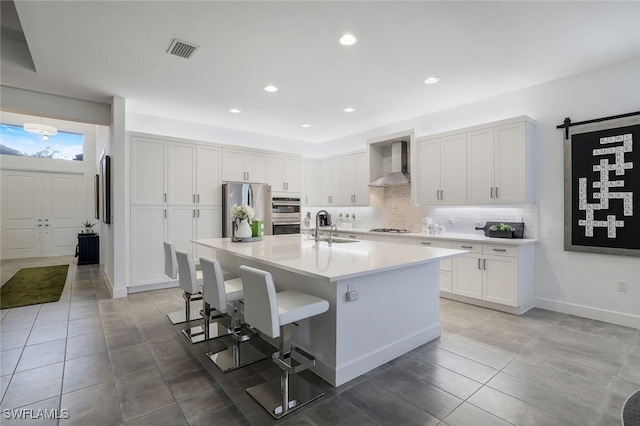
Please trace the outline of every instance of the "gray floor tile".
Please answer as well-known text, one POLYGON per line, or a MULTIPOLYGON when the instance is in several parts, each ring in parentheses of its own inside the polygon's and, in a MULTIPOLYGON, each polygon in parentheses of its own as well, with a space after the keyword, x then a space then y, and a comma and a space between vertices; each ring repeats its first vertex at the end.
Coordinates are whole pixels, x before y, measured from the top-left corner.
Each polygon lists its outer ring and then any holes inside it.
POLYGON ((493 377, 499 370, 488 366, 445 350, 435 347, 430 347, 425 350, 421 351, 419 355, 428 361, 453 371, 481 383, 485 383, 493 377))
POLYGON ((60 426, 74 425, 81 426, 89 425, 96 426, 109 426, 123 424, 123 420, 119 401, 114 381, 110 381, 72 392, 63 394, 61 401, 61 407, 67 409, 69 413, 69 418, 60 420, 60 426))
POLYGON ((57 363, 64 361, 66 343, 65 339, 53 341, 25 347, 23 351, 16 369, 17 372, 57 363))
POLYGON ((66 359, 68 360, 107 351, 106 339, 103 332, 97 332, 99 333, 85 334, 74 337, 69 337, 67 340, 66 359))
POLYGON ((418 379, 413 376, 398 369, 392 369, 377 375, 369 380, 375 383, 426 412, 432 416, 442 420, 464 401, 450 394, 431 384, 418 379))
POLYGON ((565 426, 576 423, 569 422, 565 419, 553 415, 518 399, 488 387, 483 387, 470 398, 468 402, 486 411, 515 425, 524 425, 565 426))
POLYGON ((368 380, 342 393, 341 396, 361 410, 368 414, 381 423, 389 425, 393 424, 398 425, 437 425, 440 421, 426 412, 416 407, 405 400, 377 385, 370 380, 368 380))
POLYGON ((570 348, 574 351, 615 363, 622 364, 627 351, 630 345, 630 340, 625 341, 603 335, 598 335, 568 328, 555 326, 540 339, 554 344, 570 348))
POLYGON ((29 329, 22 329, 18 330, 9 331, 1 330, 0 335, 0 348, 4 351, 17 348, 21 348, 25 346, 31 330, 29 329))
POLYGON ((144 343, 144 338, 135 324, 132 326, 128 326, 120 328, 110 329, 104 329, 108 347, 110 351, 116 350, 144 343))
POLYGON ((120 378, 130 374, 145 370, 158 368, 153 356, 147 345, 144 343, 143 343, 118 350, 110 351, 110 355, 114 373, 116 378, 120 378))
POLYGON ((126 426, 151 426, 149 425, 158 426, 188 426, 188 424, 180 409, 177 405, 173 405, 157 411, 134 419, 125 423, 126 426))
POLYGON ((624 405, 629 396, 630 396, 640 389, 640 382, 632 382, 622 379, 617 379, 616 382, 612 388, 607 401, 602 412, 609 418, 613 418, 618 420, 618 425, 620 422, 621 412, 624 405))
POLYGON ((102 321, 100 317, 86 317, 69 321, 68 336, 71 337, 100 332, 103 332, 103 328, 102 321))
POLYGON ((437 347, 470 359, 497 369, 502 369, 515 358, 516 354, 509 354, 499 350, 496 350, 472 341, 463 337, 451 336, 450 338, 442 339, 436 344, 437 347))
POLYGON ((116 385, 120 399, 123 417, 125 422, 175 404, 176 402, 160 373, 159 369, 150 369, 123 377, 116 380, 116 385))
POLYGON ((46 366, 20 372, 14 374, 5 393, 4 399, 0 405, 2 409, 8 409, 20 407, 35 402, 59 396, 61 393, 64 363, 60 363, 46 366))
POLYGON ((472 425, 485 426, 507 426, 512 424, 496 416, 473 405, 465 402, 457 408, 445 419, 446 425, 453 426, 468 426, 472 425))
POLYGON ((94 354, 66 361, 65 366, 63 392, 67 393, 101 383, 114 380, 114 376, 108 352, 101 352, 103 353, 94 354))
POLYGON ((51 324, 47 324, 38 326, 34 325, 28 338, 27 345, 34 345, 55 340, 66 339, 67 335, 68 321, 51 324))
POLYGON ((23 348, 17 348, 9 350, 0 352, 0 376, 3 376, 13 374, 20 358, 23 348))
MULTIPOLYGON (((147 343, 160 367, 167 362, 169 364, 187 360, 193 357, 193 355, 190 350, 185 347, 185 343, 180 339, 186 339, 181 335, 175 335, 159 340, 155 340, 147 343)), ((203 348, 204 343, 202 343, 197 345, 203 348)))
POLYGON ((620 370, 619 376, 627 380, 632 381, 640 381, 640 346, 632 345, 629 350, 620 370))
POLYGON ((9 316, 8 314, 4 317, 0 323, 0 330, 3 333, 18 330, 30 329, 33 325, 37 316, 37 312, 32 314, 23 315, 17 316, 9 316))
POLYGON ((621 367, 620 363, 595 357, 585 353, 576 351, 572 348, 540 340, 536 344, 529 347, 531 351, 525 351, 522 357, 528 362, 541 365, 546 365, 561 371, 571 371, 577 368, 582 367, 600 371, 612 375, 617 375, 621 367))
POLYGON ((38 326, 57 323, 62 322, 67 322, 69 319, 69 309, 67 304, 66 309, 46 310, 40 310, 37 316, 35 321, 34 326, 38 326))
POLYGON ((564 418, 567 423, 571 423, 579 425, 586 425, 599 417, 602 403, 591 405, 586 402, 578 400, 560 390, 532 381, 501 372, 488 383, 488 386, 492 388, 553 414, 560 418, 564 418))
MULTIPOLYGON (((295 424, 304 424, 323 426, 360 426, 381 424, 374 419, 342 397, 337 395, 330 398, 326 398, 313 407, 304 411, 304 412, 312 422, 307 422, 305 418, 301 417, 295 424)), ((291 422, 287 424, 294 424, 291 422)))
POLYGON ((8 412, 3 412, 2 421, 3 426, 17 425, 50 426, 57 426, 59 420, 69 415, 66 411, 62 411, 60 407, 60 396, 51 398, 21 407, 12 410, 8 412))
POLYGON ((249 425, 251 424, 237 407, 234 406, 231 401, 221 389, 219 389, 179 403, 185 417, 190 425, 209 425, 214 424, 249 425))

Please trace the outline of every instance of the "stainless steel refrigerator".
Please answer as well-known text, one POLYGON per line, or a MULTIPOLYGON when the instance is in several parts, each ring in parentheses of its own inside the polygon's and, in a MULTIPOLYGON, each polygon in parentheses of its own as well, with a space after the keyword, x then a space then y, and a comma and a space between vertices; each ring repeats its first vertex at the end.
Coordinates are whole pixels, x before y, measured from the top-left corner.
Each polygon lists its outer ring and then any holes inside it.
POLYGON ((272 235, 272 198, 270 185, 262 184, 235 182, 228 182, 223 184, 223 196, 222 233, 223 237, 230 237, 233 235, 232 228, 233 220, 231 212, 234 205, 249 205, 254 209, 255 213, 254 220, 262 220, 264 223, 264 235, 272 235))

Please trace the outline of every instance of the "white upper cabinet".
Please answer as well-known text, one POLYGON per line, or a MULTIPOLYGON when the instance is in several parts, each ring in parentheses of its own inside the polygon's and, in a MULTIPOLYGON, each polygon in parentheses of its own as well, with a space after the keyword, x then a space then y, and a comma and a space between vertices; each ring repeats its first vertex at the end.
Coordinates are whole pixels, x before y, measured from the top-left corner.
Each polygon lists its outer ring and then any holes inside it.
POLYGON ((530 160, 527 155, 527 132, 531 124, 523 121, 522 122, 489 128, 468 133, 468 176, 469 202, 482 204, 493 203, 510 203, 531 201, 532 194, 531 187, 532 179, 527 175, 531 173, 530 160))
POLYGON ((416 149, 415 168, 412 173, 415 184, 414 193, 414 201, 416 205, 425 206, 437 204, 478 204, 482 205, 500 203, 507 204, 533 201, 533 191, 531 143, 534 123, 528 116, 516 118, 418 139, 415 145, 416 149))
POLYGON ((199 206, 218 206, 222 204, 221 160, 221 149, 216 147, 198 146, 197 152, 196 191, 196 201, 199 206))
POLYGON ((322 161, 314 160, 305 161, 304 168, 304 195, 302 199, 303 204, 310 206, 321 206, 323 203, 323 194, 322 190, 323 180, 323 166, 322 161))
POLYGON ((365 206, 369 204, 369 189, 368 185, 369 169, 369 164, 366 152, 350 155, 345 157, 340 160, 341 165, 340 174, 341 184, 339 189, 341 190, 341 205, 348 206, 365 206))
POLYGON ((419 139, 416 144, 417 148, 416 169, 411 172, 416 182, 416 204, 421 205, 448 204, 457 204, 466 202, 466 133, 437 138, 419 139))
POLYGON ((322 162, 322 206, 338 206, 339 196, 338 192, 340 183, 339 169, 338 160, 334 159, 329 159, 322 162))
POLYGON ((167 156, 167 141, 137 137, 131 137, 131 202, 134 204, 154 204, 165 203, 167 200, 167 170, 166 166, 167 156))
POLYGON ((301 183, 302 179, 302 170, 300 158, 269 154, 268 157, 268 183, 271 185, 273 193, 300 194, 302 187, 301 183))
POLYGON ((249 182, 256 183, 267 183, 267 155, 257 151, 223 148, 223 181, 249 182))
POLYGON ((169 143, 168 150, 168 193, 167 202, 171 204, 178 205, 191 204, 195 203, 196 189, 196 145, 191 144, 169 143))

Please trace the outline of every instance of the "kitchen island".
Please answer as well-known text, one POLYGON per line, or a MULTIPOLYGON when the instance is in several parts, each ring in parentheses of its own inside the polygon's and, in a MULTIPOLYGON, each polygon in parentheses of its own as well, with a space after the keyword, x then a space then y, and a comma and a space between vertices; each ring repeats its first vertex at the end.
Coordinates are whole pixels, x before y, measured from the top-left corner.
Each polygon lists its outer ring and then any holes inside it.
POLYGON ((306 235, 289 235, 265 236, 261 241, 245 242, 233 242, 228 238, 193 240, 196 244, 215 249, 217 258, 226 270, 235 271, 242 265, 248 265, 271 272, 278 291, 298 290, 326 299, 331 306, 327 312, 299 323, 297 330, 291 334, 296 345, 317 357, 316 366, 312 368, 315 373, 334 386, 338 386, 440 336, 439 309, 439 260, 467 253, 465 251, 369 241, 334 242, 331 246, 325 241, 315 242, 306 235))

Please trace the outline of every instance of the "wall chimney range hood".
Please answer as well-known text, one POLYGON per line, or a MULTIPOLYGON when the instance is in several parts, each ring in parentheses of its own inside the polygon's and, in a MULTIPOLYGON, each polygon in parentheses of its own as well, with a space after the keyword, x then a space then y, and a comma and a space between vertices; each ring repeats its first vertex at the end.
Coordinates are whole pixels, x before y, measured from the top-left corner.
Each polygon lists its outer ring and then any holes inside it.
POLYGON ((410 175, 407 171, 407 141, 396 141, 391 144, 391 173, 388 174, 374 181, 369 184, 370 187, 383 187, 404 186, 410 184, 410 175))

